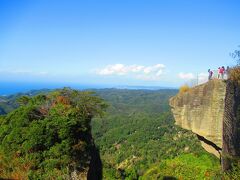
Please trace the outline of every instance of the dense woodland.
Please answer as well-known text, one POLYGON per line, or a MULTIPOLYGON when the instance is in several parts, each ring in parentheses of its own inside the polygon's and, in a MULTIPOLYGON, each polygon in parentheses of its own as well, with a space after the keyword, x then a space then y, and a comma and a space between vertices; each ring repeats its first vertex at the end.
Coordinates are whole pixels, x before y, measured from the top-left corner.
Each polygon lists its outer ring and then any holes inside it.
POLYGON ((33 97, 23 96, 17 99, 19 107, 6 115, 1 117, 0 122, 0 177, 8 179, 70 179, 72 173, 80 173, 89 168, 92 159, 95 146, 92 138, 90 122, 93 117, 98 115, 102 116, 107 106, 102 99, 89 92, 83 92, 67 89, 63 89, 47 94, 41 94, 33 97))
POLYGON ((186 179, 201 179, 219 176, 220 170, 219 160, 212 155, 206 152, 201 146, 196 136, 191 133, 180 128, 174 125, 174 121, 168 103, 169 98, 178 92, 175 90, 159 90, 155 91, 139 90, 113 90, 98 90, 97 94, 107 101, 109 107, 106 115, 102 118, 95 118, 92 123, 93 127, 93 134, 96 143, 99 147, 104 167, 103 170, 104 179, 161 179, 165 177, 172 177, 186 179))
POLYGON ((97 93, 83 92, 67 89, 50 92, 45 90, 38 93, 34 91, 21 98, 22 94, 5 97, 1 97, 1 102, 2 114, 0 121, 0 177, 4 178, 15 177, 27 177, 31 179, 43 179, 50 178, 67 179, 72 167, 83 167, 89 165, 90 151, 94 145, 93 140, 89 137, 93 136, 95 143, 99 150, 103 166, 103 179, 109 180, 116 179, 161 179, 165 178, 188 179, 219 179, 224 176, 227 179, 233 179, 238 177, 239 170, 235 168, 231 174, 222 174, 220 168, 219 160, 214 156, 206 152, 201 146, 196 136, 190 132, 182 129, 174 125, 174 121, 168 103, 169 98, 177 93, 177 90, 123 90, 111 89, 93 90, 97 93))

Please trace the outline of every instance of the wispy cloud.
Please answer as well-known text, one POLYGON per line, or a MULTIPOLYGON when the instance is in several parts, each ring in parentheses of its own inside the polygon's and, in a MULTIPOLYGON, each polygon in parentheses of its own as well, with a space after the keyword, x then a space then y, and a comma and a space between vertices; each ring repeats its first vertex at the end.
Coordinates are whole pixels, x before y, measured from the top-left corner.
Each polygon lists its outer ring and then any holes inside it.
POLYGON ((194 74, 192 73, 186 73, 180 72, 178 75, 179 78, 182 79, 187 80, 191 80, 195 78, 194 74))
POLYGON ((190 85, 190 86, 194 86, 197 85, 202 84, 208 81, 208 73, 199 73, 195 75, 192 73, 179 73, 178 76, 179 78, 184 80, 185 82, 186 83, 190 85))
POLYGON ((200 84, 204 83, 208 81, 208 74, 206 73, 201 73, 199 74, 198 75, 198 80, 199 84, 200 84))
POLYGON ((137 79, 148 80, 159 80, 162 75, 163 74, 165 69, 165 65, 161 64, 158 64, 150 66, 136 65, 137 64, 131 65, 118 64, 114 64, 112 65, 108 65, 105 67, 104 68, 95 70, 95 73, 99 75, 110 76, 110 75, 121 76, 131 76, 137 79))

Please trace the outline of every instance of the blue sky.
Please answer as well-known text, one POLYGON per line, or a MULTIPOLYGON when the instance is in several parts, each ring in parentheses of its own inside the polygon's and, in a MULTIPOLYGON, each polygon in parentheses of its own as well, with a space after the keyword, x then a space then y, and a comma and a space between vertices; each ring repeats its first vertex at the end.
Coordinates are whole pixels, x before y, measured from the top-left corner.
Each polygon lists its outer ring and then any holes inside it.
POLYGON ((64 82, 84 84, 132 85, 171 86, 178 86, 200 74, 206 73, 208 68, 215 69, 220 66, 234 65, 234 61, 229 56, 229 52, 233 51, 240 43, 240 9, 240 1, 222 0, 86 0, 82 1, 64 0, 15 0, 0 0, 0 82, 7 82, 23 81, 28 82, 64 82))

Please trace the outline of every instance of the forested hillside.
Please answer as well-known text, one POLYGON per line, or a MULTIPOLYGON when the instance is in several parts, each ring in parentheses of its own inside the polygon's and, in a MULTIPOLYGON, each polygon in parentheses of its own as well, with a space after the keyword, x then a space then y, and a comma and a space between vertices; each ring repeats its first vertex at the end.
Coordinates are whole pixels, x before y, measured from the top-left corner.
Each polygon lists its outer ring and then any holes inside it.
POLYGON ((92 139, 90 123, 93 117, 98 115, 102 116, 107 106, 102 99, 89 92, 81 92, 69 89, 58 90, 48 94, 40 94, 33 97, 27 96, 23 96, 18 99, 18 103, 19 107, 11 112, 4 116, 0 116, 0 178, 9 179, 68 179, 74 177, 78 179, 82 177, 101 179, 102 170, 100 157, 92 139))
POLYGON ((107 101, 110 106, 105 116, 101 119, 97 118, 93 120, 93 133, 96 143, 99 147, 104 167, 103 170, 104 179, 161 179, 165 177, 172 177, 186 179, 199 179, 216 177, 220 171, 219 160, 215 157, 205 151, 201 146, 195 135, 189 132, 175 126, 168 104, 169 98, 178 92, 175 90, 160 90, 156 91, 140 90, 119 90, 109 89, 107 90, 98 90, 97 94, 107 101))
MULTIPOLYGON (((94 90, 98 96, 105 100, 108 105, 107 112, 101 117, 95 117, 90 125, 90 121, 82 117, 82 112, 77 111, 79 106, 82 107, 88 106, 89 110, 94 110, 96 106, 102 104, 106 107, 101 99, 84 92, 70 91, 67 101, 61 98, 65 91, 59 91, 46 94, 47 90, 41 91, 41 95, 31 98, 32 92, 22 98, 18 99, 22 95, 14 95, 2 98, 7 102, 12 102, 13 106, 9 105, 11 113, 1 117, 1 156, 0 173, 6 177, 11 177, 19 173, 23 176, 26 175, 42 179, 56 176, 57 174, 64 179, 64 175, 69 174, 68 169, 68 163, 75 162, 76 160, 74 147, 78 147, 85 152, 88 158, 89 148, 93 147, 92 140, 84 140, 90 146, 74 145, 67 140, 78 138, 73 135, 78 128, 86 133, 92 130, 94 141, 99 149, 103 166, 103 179, 109 180, 116 179, 161 179, 165 177, 169 177, 181 179, 211 179, 214 177, 221 177, 220 172, 219 159, 204 151, 195 135, 174 125, 174 121, 168 103, 169 98, 177 93, 177 90, 133 90, 102 89, 94 90), (56 106, 51 106, 49 110, 38 113, 39 107, 44 107, 51 102, 56 102, 56 106), (84 97, 85 101, 80 101, 73 97, 74 92, 78 97, 84 97), (70 100, 72 104, 70 107, 67 105, 70 100), (57 137, 57 139, 47 139, 50 137, 57 137), (75 112, 76 116, 70 115, 75 112), (20 107, 14 110, 19 105, 20 107)), ((80 153, 81 157, 85 153, 80 153)), ((39 92, 34 91, 36 95, 39 92)))

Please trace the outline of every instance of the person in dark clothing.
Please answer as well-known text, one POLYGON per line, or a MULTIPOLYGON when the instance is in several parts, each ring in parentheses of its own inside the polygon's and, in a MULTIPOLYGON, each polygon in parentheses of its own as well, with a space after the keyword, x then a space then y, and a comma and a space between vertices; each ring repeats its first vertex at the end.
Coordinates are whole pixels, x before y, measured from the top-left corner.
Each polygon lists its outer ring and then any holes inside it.
POLYGON ((211 80, 213 75, 213 70, 212 72, 209 68, 208 70, 209 76, 208 75, 208 80, 211 80))
POLYGON ((220 70, 220 75, 221 79, 224 79, 225 69, 225 67, 223 65, 220 70))

